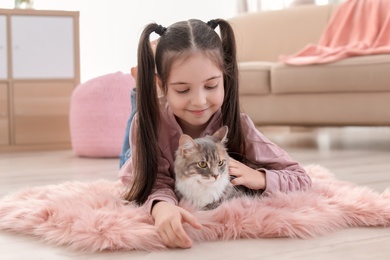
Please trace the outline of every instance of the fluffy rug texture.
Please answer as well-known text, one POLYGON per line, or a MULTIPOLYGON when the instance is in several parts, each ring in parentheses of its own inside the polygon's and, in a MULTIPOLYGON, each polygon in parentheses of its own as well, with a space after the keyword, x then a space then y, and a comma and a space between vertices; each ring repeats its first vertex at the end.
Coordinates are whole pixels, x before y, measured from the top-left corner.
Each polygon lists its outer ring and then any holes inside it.
MULTIPOLYGON (((102 180, 89 183, 72 182, 40 187, 27 188, 4 197, 0 201, 0 230, 36 236, 51 244, 68 246, 73 249, 92 252, 106 250, 158 250, 164 248, 150 216, 143 208, 119 199, 124 190, 122 183, 102 180)), ((337 180, 327 169, 317 165, 310 165, 306 167, 313 180, 313 188, 305 192, 277 193, 267 197, 248 197, 238 198, 224 203, 219 207, 211 211, 192 212, 203 226, 202 230, 195 230, 185 223, 185 228, 195 242, 245 238, 284 237, 305 238, 316 237, 342 228, 362 226, 390 226, 390 190, 379 193, 368 188, 337 180)))

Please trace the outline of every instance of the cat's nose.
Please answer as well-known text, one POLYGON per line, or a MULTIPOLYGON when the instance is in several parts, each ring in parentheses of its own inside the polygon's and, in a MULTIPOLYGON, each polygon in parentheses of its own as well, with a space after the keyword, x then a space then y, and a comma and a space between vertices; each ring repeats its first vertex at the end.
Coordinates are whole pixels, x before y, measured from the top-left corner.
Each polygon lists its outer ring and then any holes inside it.
POLYGON ((217 179, 219 175, 213 175, 213 176, 215 179, 216 180, 217 179))

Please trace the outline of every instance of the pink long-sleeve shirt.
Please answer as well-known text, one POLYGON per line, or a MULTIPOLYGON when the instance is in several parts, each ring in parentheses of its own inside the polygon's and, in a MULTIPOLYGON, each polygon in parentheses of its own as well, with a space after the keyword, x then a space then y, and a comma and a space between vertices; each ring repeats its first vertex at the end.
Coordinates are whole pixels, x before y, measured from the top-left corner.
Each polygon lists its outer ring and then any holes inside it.
MULTIPOLYGON (((311 186, 311 180, 301 165, 297 162, 291 159, 289 155, 281 148, 266 138, 261 132, 257 130, 254 124, 247 114, 241 113, 241 122, 244 135, 246 139, 245 155, 249 160, 257 162, 265 167, 260 169, 265 172, 266 180, 266 188, 262 194, 269 194, 277 191, 288 192, 298 190, 304 190, 311 186)), ((144 206, 150 211, 154 201, 164 201, 178 205, 178 201, 174 191, 175 178, 174 167, 175 152, 178 147, 179 138, 183 133, 181 128, 172 112, 166 103, 161 110, 158 147, 159 145, 158 171, 157 178, 151 193, 144 206)), ((121 168, 119 174, 120 180, 126 185, 131 185, 133 178, 133 163, 132 156, 121 168)), ((222 126, 222 113, 219 111, 213 115, 204 131, 201 133, 201 137, 207 135, 211 135, 222 126)), ((135 141, 137 137, 136 132, 138 129, 138 118, 136 114, 131 126, 131 134, 129 138, 132 154, 136 153, 135 141)))

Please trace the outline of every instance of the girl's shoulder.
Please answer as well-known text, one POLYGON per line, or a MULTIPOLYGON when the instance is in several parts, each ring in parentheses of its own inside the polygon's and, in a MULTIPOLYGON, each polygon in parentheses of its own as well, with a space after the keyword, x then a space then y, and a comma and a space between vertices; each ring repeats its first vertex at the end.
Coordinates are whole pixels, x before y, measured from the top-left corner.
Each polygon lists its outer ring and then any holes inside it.
POLYGON ((243 132, 244 135, 246 139, 255 142, 271 143, 268 138, 267 139, 264 135, 254 123, 250 117, 246 114, 241 112, 240 116, 241 120, 241 124, 243 132))
POLYGON ((241 124, 244 129, 256 129, 256 127, 254 123, 250 117, 245 113, 241 113, 240 116, 241 124))

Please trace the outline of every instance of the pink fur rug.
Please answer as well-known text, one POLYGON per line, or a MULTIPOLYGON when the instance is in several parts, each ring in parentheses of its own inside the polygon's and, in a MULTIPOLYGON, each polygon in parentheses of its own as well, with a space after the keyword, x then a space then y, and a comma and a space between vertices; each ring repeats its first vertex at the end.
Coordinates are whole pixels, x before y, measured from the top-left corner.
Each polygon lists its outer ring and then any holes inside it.
MULTIPOLYGON (((112 182, 104 180, 99 180, 91 183, 69 182, 63 184, 29 188, 8 195, 0 200, 0 230, 36 236, 51 244, 68 246, 73 249, 92 252, 106 250, 156 250, 164 248, 150 216, 143 209, 119 199, 124 189, 120 182, 112 182)), ((281 237, 307 238, 320 236, 342 228, 361 226, 390 226, 390 190, 379 193, 368 188, 337 180, 327 169, 317 165, 311 165, 306 167, 313 180, 313 188, 307 192, 278 193, 268 197, 254 198, 238 198, 223 204, 215 210, 193 212, 203 226, 203 230, 195 230, 186 224, 186 229, 195 242, 248 238, 281 237)))

